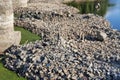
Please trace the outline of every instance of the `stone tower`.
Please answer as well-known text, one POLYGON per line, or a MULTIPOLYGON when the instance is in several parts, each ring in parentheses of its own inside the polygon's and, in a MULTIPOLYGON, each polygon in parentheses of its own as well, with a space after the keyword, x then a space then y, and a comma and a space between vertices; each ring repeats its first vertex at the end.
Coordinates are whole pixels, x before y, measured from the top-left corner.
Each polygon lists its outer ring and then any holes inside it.
POLYGON ((14 45, 18 45, 20 43, 21 37, 21 33, 18 31, 14 31, 14 27, 13 24, 14 20, 13 13, 12 0, 0 0, 0 53, 1 53, 9 47, 14 44, 14 45))

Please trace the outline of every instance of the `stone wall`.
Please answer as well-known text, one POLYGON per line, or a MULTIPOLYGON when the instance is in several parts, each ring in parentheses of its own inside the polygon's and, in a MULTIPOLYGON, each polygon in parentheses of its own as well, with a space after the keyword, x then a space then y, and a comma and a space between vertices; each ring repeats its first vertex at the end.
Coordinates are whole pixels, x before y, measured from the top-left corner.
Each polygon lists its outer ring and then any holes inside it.
POLYGON ((14 44, 18 45, 21 39, 21 37, 20 32, 16 31, 18 32, 14 31, 13 22, 14 22, 13 18, 14 20, 13 13, 12 0, 0 0, 0 54, 2 52, 9 47, 14 44))

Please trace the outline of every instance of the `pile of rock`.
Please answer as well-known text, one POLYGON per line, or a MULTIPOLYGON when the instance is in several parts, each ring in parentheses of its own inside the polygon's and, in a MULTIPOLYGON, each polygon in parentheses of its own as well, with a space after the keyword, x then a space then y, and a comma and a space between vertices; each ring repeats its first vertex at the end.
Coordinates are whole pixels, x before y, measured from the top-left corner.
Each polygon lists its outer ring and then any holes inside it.
POLYGON ((15 15, 17 15, 17 17, 24 18, 30 18, 41 19, 34 16, 40 16, 43 20, 43 14, 45 18, 45 14, 47 18, 49 16, 46 14, 50 14, 50 13, 54 15, 54 14, 57 15, 62 15, 60 16, 71 14, 77 13, 80 11, 78 9, 71 7, 68 6, 63 4, 51 3, 53 4, 49 3, 29 3, 27 7, 25 8, 19 8, 15 9, 14 13, 15 11, 15 15))
POLYGON ((73 14, 77 12, 77 9, 66 7, 62 4, 58 5, 56 4, 51 6, 51 8, 49 3, 43 3, 44 5, 35 3, 35 4, 31 3, 28 7, 24 8, 20 8, 17 10, 15 10, 15 14, 16 18, 15 21, 15 25, 21 26, 28 30, 41 36, 42 36, 42 40, 41 41, 37 41, 33 43, 29 43, 24 45, 18 46, 13 46, 7 50, 6 51, 5 53, 6 57, 4 63, 5 67, 14 71, 19 75, 27 78, 30 80, 44 80, 70 79, 77 80, 81 79, 86 80, 93 80, 91 79, 99 80, 103 79, 104 80, 119 80, 120 78, 120 32, 118 31, 112 30, 108 21, 107 21, 103 18, 99 16, 91 14, 83 14, 85 15, 77 14, 73 14), (72 10, 74 10, 73 12, 72 14, 72 10), (64 10, 67 9, 69 10, 64 10))
POLYGON ((19 26, 23 26, 26 29, 30 30, 32 32, 37 34, 41 36, 42 34, 42 37, 53 38, 52 40, 59 39, 59 36, 63 36, 61 37, 63 38, 68 41, 68 40, 73 39, 77 41, 86 40, 84 39, 95 41, 102 41, 106 39, 107 38, 106 29, 107 31, 111 30, 110 28, 110 24, 106 20, 99 16, 96 16, 92 14, 82 15, 81 14, 67 13, 67 14, 63 12, 62 10, 63 14, 60 14, 58 11, 57 14, 54 10, 52 11, 44 11, 36 10, 36 12, 34 11, 30 8, 25 9, 24 7, 24 9, 18 10, 20 11, 16 10, 15 12, 18 18, 15 21, 15 25, 19 26))
POLYGON ((13 46, 7 50, 5 54, 6 56, 4 64, 8 69, 15 71, 18 75, 23 76, 29 79, 30 80, 35 80, 48 79, 52 80, 63 79, 72 79, 76 80, 81 79, 85 79, 89 80, 94 79, 117 80, 120 78, 120 63, 119 65, 120 59, 120 42, 114 41, 110 42, 105 45, 105 43, 99 42, 91 42, 87 41, 84 43, 81 42, 77 47, 78 42, 74 43, 71 41, 67 42, 66 41, 64 45, 62 44, 55 45, 50 42, 52 41, 35 41, 37 42, 27 44, 20 46, 13 46), (111 49, 112 47, 112 51, 111 49))

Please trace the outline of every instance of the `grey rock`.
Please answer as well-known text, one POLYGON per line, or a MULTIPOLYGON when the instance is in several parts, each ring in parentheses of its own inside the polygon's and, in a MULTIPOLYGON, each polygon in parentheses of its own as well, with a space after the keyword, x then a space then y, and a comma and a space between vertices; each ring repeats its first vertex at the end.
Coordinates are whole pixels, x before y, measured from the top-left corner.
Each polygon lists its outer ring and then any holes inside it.
POLYGON ((98 30, 97 35, 97 40, 101 41, 105 41, 107 37, 107 34, 103 32, 99 32, 98 30))
POLYGON ((65 57, 65 55, 62 55, 61 57, 61 61, 64 61, 65 57))

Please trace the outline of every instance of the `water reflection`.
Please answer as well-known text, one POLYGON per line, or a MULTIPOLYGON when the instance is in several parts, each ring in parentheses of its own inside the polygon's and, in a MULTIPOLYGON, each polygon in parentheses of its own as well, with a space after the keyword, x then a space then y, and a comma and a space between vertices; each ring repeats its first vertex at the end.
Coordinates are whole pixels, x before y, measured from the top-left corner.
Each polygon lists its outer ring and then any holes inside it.
POLYGON ((109 20, 110 21, 113 28, 116 29, 120 30, 120 0, 109 0, 109 2, 115 4, 115 6, 111 7, 109 7, 106 14, 105 13, 105 18, 109 20))
POLYGON ((73 6, 79 9, 81 14, 92 13, 97 14, 104 17, 108 20, 109 20, 111 24, 113 27, 112 28, 120 30, 120 0, 96 0, 99 2, 93 1, 95 2, 91 2, 88 0, 85 2, 73 2, 67 3, 68 5, 73 6), (100 2, 98 3, 100 3, 100 8, 98 11, 95 7, 96 3, 100 2))

